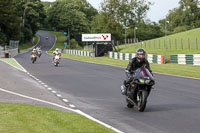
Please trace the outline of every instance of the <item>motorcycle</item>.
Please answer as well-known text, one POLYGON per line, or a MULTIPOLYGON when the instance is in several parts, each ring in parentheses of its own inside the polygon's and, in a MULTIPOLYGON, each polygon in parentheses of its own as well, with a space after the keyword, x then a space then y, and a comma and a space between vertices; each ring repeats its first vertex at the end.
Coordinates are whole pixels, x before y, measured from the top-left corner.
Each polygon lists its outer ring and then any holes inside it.
POLYGON ((58 66, 60 58, 60 56, 59 55, 55 55, 54 60, 54 65, 57 66, 58 66))
MULTIPOLYGON (((151 91, 153 85, 155 85, 155 81, 152 75, 149 71, 148 69, 143 66, 143 67, 137 69, 134 75, 132 76, 134 77, 133 79, 128 86, 126 91, 125 92, 127 107, 129 108, 133 108, 135 106, 137 107, 138 111, 142 112, 144 111, 146 107, 147 99, 151 91)), ((121 88, 122 94, 124 90, 122 89, 125 89, 122 85, 121 88)))
POLYGON ((34 54, 32 54, 30 58, 31 58, 32 63, 35 64, 33 63, 37 60, 37 56, 34 54))
POLYGON ((39 51, 37 52, 39 59, 42 53, 41 52, 41 51, 39 51))

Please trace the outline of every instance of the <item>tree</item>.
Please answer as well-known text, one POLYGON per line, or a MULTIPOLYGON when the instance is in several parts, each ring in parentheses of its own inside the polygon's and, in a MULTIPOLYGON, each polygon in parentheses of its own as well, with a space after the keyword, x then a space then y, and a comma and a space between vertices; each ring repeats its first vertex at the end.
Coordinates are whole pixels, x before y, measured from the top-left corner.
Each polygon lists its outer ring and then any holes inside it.
POLYGON ((22 22, 21 28, 22 36, 21 40, 28 41, 36 34, 37 30, 39 30, 41 24, 43 24, 43 22, 46 16, 45 13, 43 6, 40 0, 16 0, 15 3, 15 4, 17 8, 17 12, 18 16, 22 18, 21 24, 22 22))
POLYGON ((12 39, 16 40, 19 39, 20 20, 20 19, 16 14, 16 8, 14 2, 14 0, 3 0, 1 1, 0 2, 0 43, 7 42, 12 39))
POLYGON ((191 29, 196 28, 200 26, 200 19, 199 21, 200 15, 200 6, 198 0, 180 0, 179 5, 179 7, 175 8, 172 11, 171 9, 165 19, 159 21, 160 24, 164 31, 164 28, 165 20, 169 21, 171 23, 168 25, 168 29, 171 33, 175 33, 191 29))
POLYGON ((112 17, 112 18, 108 16, 104 13, 102 13, 104 12, 100 13, 94 17, 91 26, 92 24, 92 27, 91 32, 94 33, 111 33, 112 35, 112 40, 119 40, 123 39, 123 30, 124 32, 122 25, 121 25, 115 20, 116 19, 112 17))
POLYGON ((145 17, 148 10, 149 10, 149 6, 151 3, 146 0, 130 0, 132 1, 126 0, 105 0, 101 3, 101 7, 102 11, 103 12, 109 16, 110 16, 116 19, 117 22, 125 26, 132 24, 140 23, 145 17))
POLYGON ((59 30, 63 30, 67 32, 68 32, 68 29, 70 33, 70 37, 72 37, 73 38, 75 34, 86 33, 90 32, 90 25, 93 15, 96 15, 97 13, 96 9, 95 9, 85 0, 74 0, 76 1, 68 0, 57 0, 48 11, 48 20, 52 27, 53 28, 55 28, 59 30))

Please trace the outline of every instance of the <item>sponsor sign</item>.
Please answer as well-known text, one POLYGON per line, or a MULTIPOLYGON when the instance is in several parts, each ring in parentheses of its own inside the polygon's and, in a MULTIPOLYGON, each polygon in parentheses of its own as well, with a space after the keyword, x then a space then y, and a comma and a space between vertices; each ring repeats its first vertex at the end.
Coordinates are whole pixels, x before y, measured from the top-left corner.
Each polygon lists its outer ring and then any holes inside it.
POLYGON ((104 33, 100 34, 82 34, 82 41, 89 42, 93 41, 94 42, 107 41, 111 41, 111 34, 109 33, 104 33))

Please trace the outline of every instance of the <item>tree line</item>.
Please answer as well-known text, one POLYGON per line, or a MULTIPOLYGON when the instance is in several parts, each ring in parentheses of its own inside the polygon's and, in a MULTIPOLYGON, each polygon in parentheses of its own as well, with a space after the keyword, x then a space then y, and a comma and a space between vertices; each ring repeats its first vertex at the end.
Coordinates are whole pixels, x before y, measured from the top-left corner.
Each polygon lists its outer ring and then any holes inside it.
POLYGON ((10 39, 11 40, 21 40, 19 41, 23 43, 23 42, 30 41, 39 29, 41 25, 44 21, 46 15, 44 11, 43 5, 40 0, 1 0, 0 3, 0 44, 3 43, 8 43, 10 39))
MULTIPOLYGON (((152 3, 147 0, 102 0, 99 11, 92 6, 87 0, 58 0, 54 2, 42 2, 39 0, 2 0, 0 3, 0 43, 7 42, 12 39, 13 40, 20 40, 21 42, 30 41, 32 38, 40 28, 53 29, 70 33, 70 39, 74 40, 71 42, 77 43, 74 39, 77 34, 88 33, 112 33, 112 40, 124 40, 125 36, 128 38, 134 38, 134 32, 137 31, 137 40, 147 40, 159 37, 164 36, 167 28, 168 33, 166 34, 171 34, 191 29, 196 28, 200 26, 200 3, 196 0, 180 0, 179 7, 170 10, 165 19, 161 19, 159 23, 153 22, 147 19, 146 15, 149 10, 152 3)), ((85 44, 79 43, 83 46, 85 44)))

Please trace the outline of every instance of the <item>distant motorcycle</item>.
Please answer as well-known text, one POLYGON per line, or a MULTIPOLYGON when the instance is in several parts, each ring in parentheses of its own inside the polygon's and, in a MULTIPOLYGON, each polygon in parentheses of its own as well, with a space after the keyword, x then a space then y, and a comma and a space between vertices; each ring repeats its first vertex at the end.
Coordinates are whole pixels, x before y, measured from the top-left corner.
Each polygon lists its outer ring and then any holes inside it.
POLYGON ((133 108, 135 106, 137 107, 138 111, 143 112, 145 109, 147 101, 147 99, 149 95, 153 85, 155 84, 155 81, 152 75, 149 71, 149 70, 144 67, 140 67, 142 68, 138 68, 133 76, 134 78, 132 82, 130 83, 128 87, 125 96, 126 94, 126 100, 128 109, 129 108, 133 108))
POLYGON ((55 55, 54 60, 54 65, 57 66, 58 66, 60 60, 60 56, 59 55, 55 55))
POLYGON ((33 64, 35 64, 33 63, 37 60, 37 56, 34 54, 33 53, 30 57, 33 64))
POLYGON ((39 59, 42 53, 41 52, 41 51, 39 51, 37 52, 39 59))

